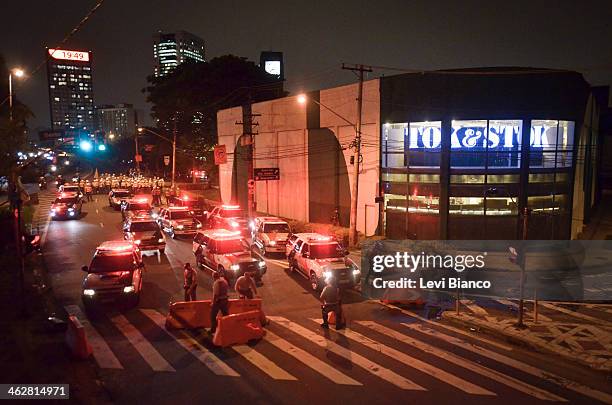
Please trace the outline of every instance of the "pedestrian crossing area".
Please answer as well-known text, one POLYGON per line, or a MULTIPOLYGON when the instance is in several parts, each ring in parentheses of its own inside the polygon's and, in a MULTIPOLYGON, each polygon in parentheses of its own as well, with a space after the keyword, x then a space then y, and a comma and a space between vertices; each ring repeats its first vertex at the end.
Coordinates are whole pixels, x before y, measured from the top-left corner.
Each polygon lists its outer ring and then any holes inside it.
POLYGON ((39 193, 38 202, 34 215, 32 219, 32 230, 39 233, 44 242, 44 238, 47 232, 48 227, 50 219, 49 213, 52 205, 56 197, 55 193, 50 191, 47 191, 39 193))
POLYGON ((441 389, 453 394, 485 399, 519 394, 536 400, 550 402, 573 402, 577 399, 612 404, 612 395, 565 378, 511 356, 509 351, 456 332, 454 328, 431 322, 422 322, 415 316, 416 323, 366 320, 353 321, 345 330, 323 330, 319 325, 322 320, 314 318, 294 320, 284 316, 270 316, 265 336, 260 342, 223 349, 213 347, 205 331, 165 330, 165 314, 153 309, 139 309, 90 322, 78 305, 67 305, 65 311, 81 320, 98 367, 113 372, 131 372, 138 365, 154 373, 177 373, 188 367, 199 367, 203 373, 229 379, 248 378, 268 379, 270 383, 315 385, 322 382, 347 387, 388 386, 405 393, 435 393, 441 389))

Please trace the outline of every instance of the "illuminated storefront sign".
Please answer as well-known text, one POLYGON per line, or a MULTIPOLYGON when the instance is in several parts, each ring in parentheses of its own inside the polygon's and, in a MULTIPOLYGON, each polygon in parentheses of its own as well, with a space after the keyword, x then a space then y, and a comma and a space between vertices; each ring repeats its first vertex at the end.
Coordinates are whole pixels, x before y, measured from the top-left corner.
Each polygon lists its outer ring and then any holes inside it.
POLYGON ((55 59, 62 60, 69 60, 87 62, 90 60, 89 52, 81 51, 68 50, 58 49, 48 49, 49 55, 55 59))

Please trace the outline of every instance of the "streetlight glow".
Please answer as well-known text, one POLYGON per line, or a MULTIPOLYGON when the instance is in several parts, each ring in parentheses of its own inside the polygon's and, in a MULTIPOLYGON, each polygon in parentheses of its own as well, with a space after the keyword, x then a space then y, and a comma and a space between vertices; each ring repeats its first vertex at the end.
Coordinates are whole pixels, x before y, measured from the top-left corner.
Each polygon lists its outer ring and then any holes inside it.
POLYGON ((145 130, 144 129, 143 127, 138 127, 138 132, 141 133, 145 130))
POLYGON ((297 98, 298 103, 301 104, 305 104, 307 100, 307 98, 305 94, 299 94, 297 98))
POLYGON ((111 132, 112 133, 109 133, 108 137, 111 141, 112 140, 115 138, 115 134, 111 132))
POLYGON ((24 76, 25 74, 25 73, 22 69, 18 68, 16 68, 12 70, 12 73, 15 77, 20 78, 24 76))

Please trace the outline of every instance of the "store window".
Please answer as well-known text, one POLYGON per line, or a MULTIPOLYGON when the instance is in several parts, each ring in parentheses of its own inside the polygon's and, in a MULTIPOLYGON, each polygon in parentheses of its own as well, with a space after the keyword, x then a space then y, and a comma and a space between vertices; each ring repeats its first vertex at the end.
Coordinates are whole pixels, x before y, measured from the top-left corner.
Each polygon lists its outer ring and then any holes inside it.
POLYGON ((424 122, 411 122, 409 125, 409 138, 407 164, 410 167, 419 167, 438 168, 440 164, 441 138, 441 121, 426 121, 424 122))
POLYGON ((531 168, 559 168, 572 166, 572 153, 574 142, 574 122, 570 121, 544 120, 531 120, 530 141, 529 164, 531 168))
POLYGON ((440 182, 440 178, 439 174, 410 174, 409 178, 410 183, 438 183, 440 182))
POLYGON ((484 215, 484 197, 449 197, 449 213, 452 217, 452 215, 484 215))
POLYGON ((450 182, 453 184, 483 184, 485 181, 485 175, 477 175, 467 174, 465 175, 451 175, 450 178, 450 182))
POLYGON ((405 160, 405 137, 407 124, 386 124, 383 126, 382 155, 382 168, 401 168, 406 167, 405 160))
POLYGON ((487 176, 487 183, 490 184, 504 184, 519 183, 521 177, 517 174, 490 174, 488 175, 487 176))
POLYGON ((432 214, 439 214, 439 197, 431 195, 430 196, 414 195, 409 195, 409 213, 432 214))
POLYGON ((506 197, 486 197, 486 216, 509 216, 518 215, 518 207, 516 202, 517 200, 516 198, 506 197))

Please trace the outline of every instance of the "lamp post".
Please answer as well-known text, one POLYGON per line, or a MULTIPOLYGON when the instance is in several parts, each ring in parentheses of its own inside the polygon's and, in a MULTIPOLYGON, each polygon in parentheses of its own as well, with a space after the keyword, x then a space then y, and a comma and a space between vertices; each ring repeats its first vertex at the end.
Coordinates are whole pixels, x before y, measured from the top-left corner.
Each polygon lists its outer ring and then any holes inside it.
MULTIPOLYGON (((353 127, 355 131, 355 139, 353 143, 355 147, 353 181, 353 191, 351 195, 350 224, 349 233, 349 245, 354 246, 358 243, 357 230, 357 210, 358 198, 359 176, 359 165, 361 158, 361 130, 360 126, 361 118, 361 110, 358 111, 358 123, 356 124, 350 121, 329 107, 314 99, 310 98, 303 94, 297 96, 297 102, 301 104, 305 104, 309 101, 312 101, 316 104, 326 109, 353 127)), ((363 220, 367 222, 367 217, 363 220)), ((361 93, 358 98, 361 99, 361 93)))
POLYGON ((8 79, 9 87, 9 121, 12 121, 13 117, 13 94, 12 85, 13 75, 18 78, 20 78, 24 76, 24 72, 22 69, 14 68, 16 69, 12 69, 9 73, 9 81, 8 79))
POLYGON ((176 129, 173 133, 173 139, 168 138, 148 128, 139 127, 136 133, 142 133, 146 131, 172 144, 172 168, 171 187, 174 188, 175 186, 175 175, 176 163, 175 165, 176 159, 176 129))

